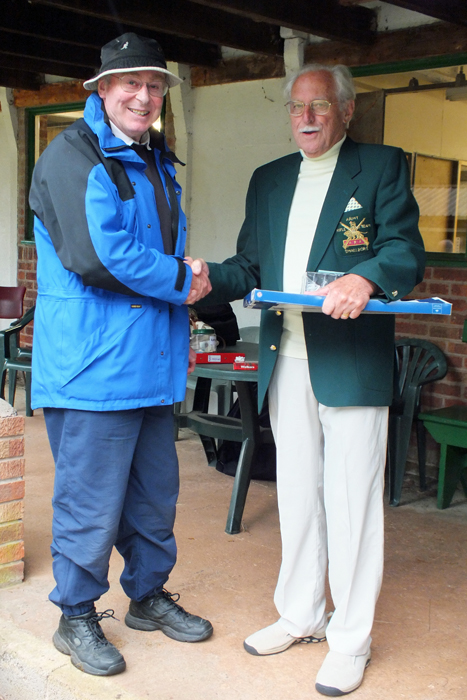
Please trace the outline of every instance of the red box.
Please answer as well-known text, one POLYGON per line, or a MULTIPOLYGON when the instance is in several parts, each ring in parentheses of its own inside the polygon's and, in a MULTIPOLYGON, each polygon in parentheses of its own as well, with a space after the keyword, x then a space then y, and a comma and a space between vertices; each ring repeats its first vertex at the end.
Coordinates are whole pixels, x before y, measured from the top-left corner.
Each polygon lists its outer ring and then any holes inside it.
POLYGON ((236 370, 248 370, 257 371, 258 369, 258 362, 254 361, 246 361, 242 362, 234 362, 233 365, 233 369, 236 370))
POLYGON ((232 364, 236 362, 244 362, 246 356, 242 353, 224 352, 218 353, 196 353, 196 364, 210 364, 214 363, 221 364, 232 364))

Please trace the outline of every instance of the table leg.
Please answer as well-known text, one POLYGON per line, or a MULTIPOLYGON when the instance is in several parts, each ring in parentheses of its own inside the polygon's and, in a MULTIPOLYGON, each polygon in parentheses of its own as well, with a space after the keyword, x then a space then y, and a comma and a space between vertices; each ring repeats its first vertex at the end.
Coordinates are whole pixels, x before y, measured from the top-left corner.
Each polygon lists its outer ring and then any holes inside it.
MULTIPOLYGON (((204 413, 208 413, 211 387, 211 378, 198 377, 193 400, 193 411, 198 411, 204 413)), ((205 452, 207 461, 209 466, 216 466, 218 458, 216 444, 214 439, 207 436, 199 435, 201 441, 205 452)))
POLYGON ((260 442, 260 432, 257 407, 257 399, 252 382, 235 382, 239 401, 243 434, 243 441, 235 477, 225 531, 229 534, 238 534, 241 530, 241 522, 251 477, 251 468, 255 454, 260 442))

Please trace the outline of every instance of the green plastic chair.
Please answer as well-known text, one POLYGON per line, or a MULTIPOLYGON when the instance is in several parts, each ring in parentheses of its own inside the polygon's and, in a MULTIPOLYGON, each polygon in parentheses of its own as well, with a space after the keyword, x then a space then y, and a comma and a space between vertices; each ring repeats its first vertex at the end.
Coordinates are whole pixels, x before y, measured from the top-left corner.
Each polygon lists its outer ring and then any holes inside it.
MULTIPOLYGON (((0 286, 0 318, 15 321, 23 316, 23 302, 27 287, 23 286, 10 287, 0 286)), ((6 372, 5 362, 9 352, 7 348, 4 331, 0 331, 0 368, 1 372, 0 383, 0 396, 4 399, 4 391, 6 372)))
POLYGON ((440 452, 437 505, 440 510, 448 507, 460 483, 467 498, 467 405, 454 405, 448 407, 440 408, 420 414, 420 418, 431 435, 440 445, 440 452))
POLYGON ((396 341, 396 394, 389 413, 388 452, 388 464, 390 505, 398 506, 400 502, 413 421, 416 425, 419 466, 420 489, 426 489, 425 463, 426 447, 425 449, 426 433, 423 423, 419 418, 422 386, 443 378, 447 372, 447 363, 443 352, 434 344, 425 340, 406 338, 396 341))
POLYGON ((2 382, 2 399, 4 396, 4 385, 6 372, 8 372, 9 386, 9 402, 13 407, 16 390, 17 375, 18 371, 24 372, 25 376, 26 402, 26 417, 34 416, 31 407, 31 385, 32 363, 32 351, 28 348, 22 348, 19 343, 19 336, 22 329, 34 319, 35 307, 32 307, 15 323, 3 331, 5 354, 2 382))

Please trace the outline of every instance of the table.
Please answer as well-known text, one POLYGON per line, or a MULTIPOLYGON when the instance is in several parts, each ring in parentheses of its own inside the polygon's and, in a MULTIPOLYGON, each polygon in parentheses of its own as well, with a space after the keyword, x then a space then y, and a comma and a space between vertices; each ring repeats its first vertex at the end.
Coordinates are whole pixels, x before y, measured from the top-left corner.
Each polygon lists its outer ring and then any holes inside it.
POLYGON ((419 414, 419 418, 432 436, 441 446, 440 454, 437 507, 443 509, 449 506, 459 481, 461 482, 465 495, 467 496, 467 440, 467 406, 461 405, 455 405, 419 414))
MULTIPOLYGON (((251 468, 256 452, 264 443, 274 443, 271 429, 259 425, 256 393, 253 386, 257 379, 257 370, 233 370, 232 364, 198 364, 191 376, 197 378, 193 406, 191 412, 175 415, 179 426, 189 428, 200 434, 209 464, 214 465, 217 461, 217 451, 214 439, 237 441, 242 443, 225 530, 229 534, 238 534, 241 530, 241 522, 251 476, 251 468), (208 413, 211 384, 213 379, 233 382, 238 396, 241 419, 208 413)), ((239 342, 235 346, 225 348, 224 352, 235 352, 245 354, 247 360, 258 360, 258 347, 257 343, 239 342)))

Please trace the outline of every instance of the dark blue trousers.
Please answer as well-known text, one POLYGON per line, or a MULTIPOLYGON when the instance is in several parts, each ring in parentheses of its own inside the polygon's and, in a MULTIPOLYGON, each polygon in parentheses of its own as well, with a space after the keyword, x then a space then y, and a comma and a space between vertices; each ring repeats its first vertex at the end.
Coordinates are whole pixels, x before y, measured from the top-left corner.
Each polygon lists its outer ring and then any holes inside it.
POLYGON ((67 409, 45 408, 44 412, 49 439, 56 467, 53 503, 53 540, 52 544, 53 570, 56 586, 49 597, 67 615, 80 615, 92 609, 96 600, 109 589, 108 572, 110 555, 114 544, 124 559, 124 568, 120 581, 128 598, 138 601, 162 589, 176 561, 176 545, 173 531, 179 486, 178 461, 174 445, 173 406, 116 411, 98 412, 67 409))

